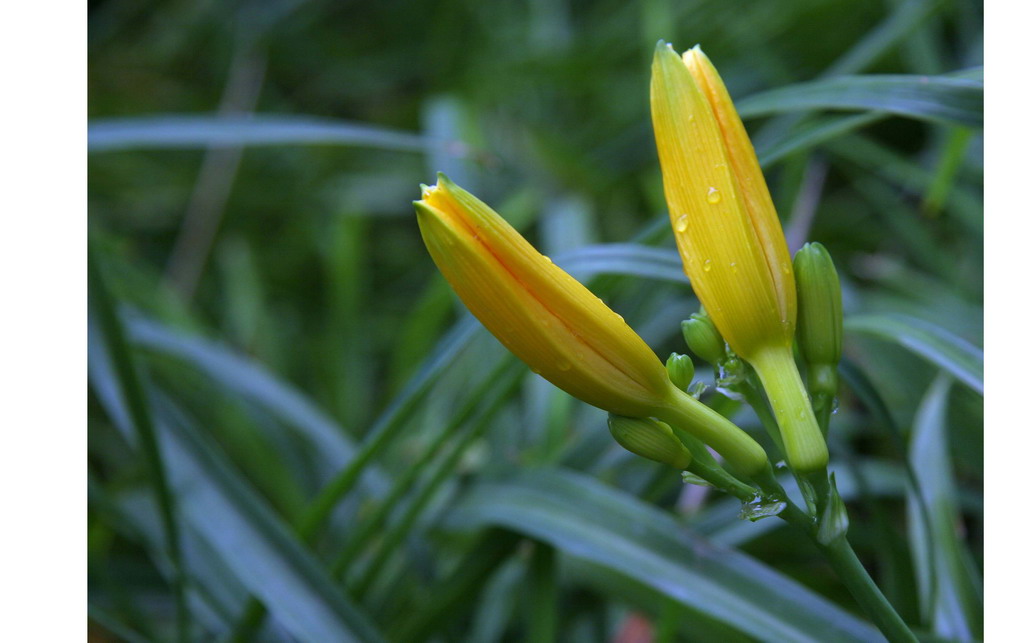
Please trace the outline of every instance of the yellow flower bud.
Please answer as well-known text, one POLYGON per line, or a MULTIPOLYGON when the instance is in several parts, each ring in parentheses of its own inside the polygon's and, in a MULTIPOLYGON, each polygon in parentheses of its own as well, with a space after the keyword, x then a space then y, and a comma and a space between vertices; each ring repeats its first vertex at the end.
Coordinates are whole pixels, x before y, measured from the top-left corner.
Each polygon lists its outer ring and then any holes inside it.
POLYGON ((738 355, 747 359, 767 344, 790 344, 796 316, 795 285, 785 239, 751 143, 721 79, 705 55, 697 47, 680 56, 662 42, 655 53, 651 91, 653 124, 663 173, 665 193, 679 250, 691 285, 720 333, 738 355))
POLYGON ((791 355, 796 318, 796 291, 792 266, 783 233, 752 145, 721 78, 698 46, 679 56, 667 45, 660 42, 655 52, 651 90, 652 117, 670 217, 685 270, 695 292, 719 332, 735 353, 752 364, 764 385, 779 424, 789 462, 797 471, 813 471, 826 466, 828 453, 791 355))
POLYGON ((614 414, 635 417, 656 416, 696 435, 744 473, 754 473, 767 464, 767 457, 758 443, 729 421, 674 387, 657 356, 623 319, 586 288, 544 256, 487 205, 440 174, 437 186, 423 187, 423 198, 415 203, 421 233, 432 259, 466 306, 497 339, 544 378, 579 399, 614 414))

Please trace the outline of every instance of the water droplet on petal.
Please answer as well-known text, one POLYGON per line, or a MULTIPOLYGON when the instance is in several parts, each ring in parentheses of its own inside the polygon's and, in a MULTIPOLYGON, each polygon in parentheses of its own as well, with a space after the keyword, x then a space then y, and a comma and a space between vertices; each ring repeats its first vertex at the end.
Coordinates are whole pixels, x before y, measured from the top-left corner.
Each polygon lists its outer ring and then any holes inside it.
POLYGON ((571 369, 571 364, 566 360, 562 359, 557 362, 557 368, 562 371, 567 371, 571 369))
POLYGON ((738 268, 736 262, 731 262, 730 265, 731 270, 734 274, 738 272, 738 268))
POLYGON ((790 267, 787 263, 783 263, 782 268, 783 273, 788 275, 791 271, 790 267))
POLYGON ((616 318, 617 316, 618 320, 624 322, 624 319, 622 315, 617 313, 616 314, 616 318))
POLYGON ((680 233, 684 233, 688 226, 687 214, 682 214, 675 224, 675 230, 680 233))
POLYGON ((711 259, 706 259, 703 265, 703 269, 706 273, 711 271, 711 259))
POLYGON ((553 261, 549 256, 545 255, 544 254, 544 259, 549 263, 553 263, 553 261))
POLYGON ((721 194, 717 188, 713 187, 709 187, 707 197, 707 201, 712 204, 718 204, 721 200, 721 194))

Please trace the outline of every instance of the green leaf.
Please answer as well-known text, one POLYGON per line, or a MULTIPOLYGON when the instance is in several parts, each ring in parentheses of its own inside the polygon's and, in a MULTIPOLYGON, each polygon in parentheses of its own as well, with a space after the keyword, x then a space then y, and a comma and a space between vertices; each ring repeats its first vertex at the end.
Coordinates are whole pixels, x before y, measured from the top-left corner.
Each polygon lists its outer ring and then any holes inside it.
MULTIPOLYGON (((325 570, 299 542, 292 531, 273 512, 203 433, 166 397, 154 397, 156 428, 165 457, 171 487, 183 517, 205 539, 248 590, 259 597, 294 636, 307 641, 341 640, 374 641, 380 638, 366 617, 331 581, 325 570)), ((127 433, 125 402, 113 378, 109 355, 96 333, 91 333, 89 349, 90 381, 98 398, 119 430, 127 433)))
POLYGON ((415 134, 357 123, 309 116, 289 116, 260 114, 251 116, 171 115, 93 120, 88 128, 88 148, 91 153, 135 149, 191 149, 212 146, 329 145, 363 147, 402 151, 424 152, 429 140, 415 134))
POLYGON ((590 245, 560 254, 553 259, 557 264, 581 282, 599 274, 619 274, 680 283, 688 283, 682 268, 681 260, 677 251, 673 249, 657 248, 630 243, 590 245))
POLYGON ((880 121, 889 115, 882 112, 869 112, 852 116, 836 116, 824 117, 801 126, 781 140, 766 145, 764 150, 757 153, 762 168, 767 168, 784 159, 800 151, 811 148, 880 121))
POLYGON ((224 344, 173 330, 156 321, 131 314, 126 323, 132 341, 140 347, 182 359, 212 379, 216 384, 270 412, 297 429, 335 469, 351 459, 355 446, 347 436, 347 431, 322 411, 302 393, 266 370, 264 366, 237 353, 224 344))
POLYGON ((946 371, 963 383, 983 395, 983 350, 942 328, 920 319, 902 315, 878 315, 853 316, 843 322, 847 332, 866 334, 897 343, 925 360, 946 371))
POLYGON ((127 441, 134 443, 141 453, 159 508, 166 553, 173 570, 172 582, 175 594, 178 641, 189 640, 191 618, 186 600, 187 573, 183 565, 176 499, 169 489, 167 467, 154 424, 149 399, 113 299, 109 291, 97 255, 90 250, 88 257, 88 276, 90 301, 89 337, 102 344, 102 349, 109 358, 109 380, 123 398, 122 424, 127 441))
POLYGON ((983 123, 983 83, 973 78, 937 76, 863 75, 839 77, 791 85, 763 92, 738 102, 737 108, 743 118, 753 118, 779 113, 824 110, 859 111, 880 111, 926 121, 980 127, 983 123))
POLYGON ((450 527, 470 529, 499 525, 547 542, 565 554, 612 569, 757 638, 769 640, 804 641, 881 640, 874 628, 763 564, 739 552, 718 547, 679 528, 671 516, 591 478, 563 470, 530 471, 503 483, 483 484, 471 491, 449 516, 450 527))
POLYGON ((910 444, 910 463, 922 483, 923 506, 913 498, 907 507, 911 547, 918 581, 920 601, 936 635, 956 640, 980 639, 982 607, 980 578, 973 560, 957 533, 961 521, 956 494, 955 477, 950 458, 950 447, 946 427, 946 419, 951 380, 946 374, 940 374, 927 391, 915 418, 910 444))

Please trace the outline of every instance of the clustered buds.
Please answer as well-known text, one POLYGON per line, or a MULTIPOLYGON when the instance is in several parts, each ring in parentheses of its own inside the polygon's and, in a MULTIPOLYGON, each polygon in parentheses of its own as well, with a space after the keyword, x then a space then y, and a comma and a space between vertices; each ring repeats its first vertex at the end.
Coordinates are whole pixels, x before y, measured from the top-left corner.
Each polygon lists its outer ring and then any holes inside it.
POLYGON ((657 356, 629 326, 599 298, 540 253, 493 210, 440 174, 437 186, 423 187, 423 198, 415 203, 421 233, 432 258, 465 305, 498 340, 544 378, 577 398, 616 415, 638 418, 656 417, 692 434, 717 451, 741 473, 752 474, 769 466, 763 447, 739 428, 675 386, 657 356))
POLYGON ((797 314, 797 297, 793 269, 783 232, 752 145, 725 86, 711 62, 697 46, 679 56, 670 46, 659 42, 654 57, 651 87, 652 119, 663 176, 665 195, 678 248, 692 287, 707 312, 709 323, 692 321, 682 329, 692 350, 714 364, 720 361, 717 345, 701 336, 712 323, 736 355, 751 363, 763 384, 778 423, 787 458, 793 469, 803 472, 820 470, 827 464, 828 451, 791 353, 797 314))

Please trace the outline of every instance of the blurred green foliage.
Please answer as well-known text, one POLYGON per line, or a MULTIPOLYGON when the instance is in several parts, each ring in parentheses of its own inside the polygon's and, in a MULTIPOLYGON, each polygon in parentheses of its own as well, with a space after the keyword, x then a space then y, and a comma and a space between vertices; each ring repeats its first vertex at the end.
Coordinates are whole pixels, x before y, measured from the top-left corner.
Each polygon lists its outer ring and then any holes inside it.
MULTIPOLYGON (((488 202, 614 306, 662 356, 684 349, 677 323, 698 308, 673 255, 648 107, 649 66, 655 41, 703 45, 740 105, 759 108, 748 124, 793 249, 810 239, 826 244, 841 272, 848 325, 841 403, 830 437, 851 515, 851 540, 896 606, 915 628, 946 639, 980 638, 975 574, 981 560, 982 260, 981 3, 938 0, 476 2, 164 1, 97 0, 89 2, 89 230, 101 285, 119 314, 113 322, 90 316, 90 613, 96 633, 127 640, 170 639, 176 633, 175 587, 184 592, 191 639, 204 641, 238 631, 250 594, 259 596, 271 616, 257 631, 268 640, 383 637, 395 640, 605 640, 615 637, 634 610, 651 620, 660 640, 841 639, 871 638, 873 632, 815 554, 780 524, 738 522, 733 500, 682 486, 677 476, 617 449, 597 413, 533 377, 465 316, 422 247, 410 203, 440 169, 488 202), (362 444, 369 465, 320 536, 305 546, 292 527, 362 444), (174 519, 165 525, 132 413, 132 369, 161 442, 174 519), (795 107, 770 92, 814 81, 828 109, 795 107), (166 536, 181 535, 183 576, 177 575, 166 536), (904 95, 871 79, 895 75, 904 95), (949 442, 947 449, 925 448, 918 435, 949 442), (869 80, 853 87, 827 81, 853 75, 869 80), (329 574, 340 553, 348 564, 329 574)), ((705 397, 744 426, 756 427, 754 415, 720 396, 705 397)))

